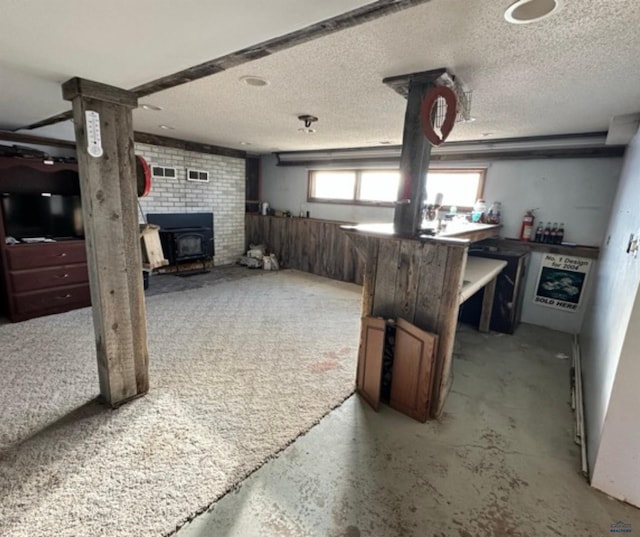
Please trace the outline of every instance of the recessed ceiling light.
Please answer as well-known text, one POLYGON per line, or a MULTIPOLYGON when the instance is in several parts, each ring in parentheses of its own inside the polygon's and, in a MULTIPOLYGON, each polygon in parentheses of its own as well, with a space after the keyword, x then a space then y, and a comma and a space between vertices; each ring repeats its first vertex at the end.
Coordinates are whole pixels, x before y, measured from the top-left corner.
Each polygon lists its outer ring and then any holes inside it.
POLYGON ((316 132, 316 130, 312 128, 304 127, 300 127, 302 128, 298 128, 298 131, 302 133, 308 134, 312 134, 316 132))
POLYGON ((155 105, 147 103, 143 103, 138 106, 144 110, 151 111, 161 111, 162 107, 155 105))
POLYGON ((507 8, 504 15, 505 19, 512 24, 526 24, 536 22, 546 18, 557 12, 561 8, 562 0, 517 0, 507 8))
POLYGON ((240 77, 240 81, 247 85, 254 87, 262 87, 268 85, 269 81, 263 78, 258 76, 249 75, 247 76, 240 77))
POLYGON ((486 132, 482 133, 483 138, 484 137, 487 137, 492 135, 495 133, 491 132, 486 132))
POLYGON ((239 144, 245 146, 251 145, 251 143, 249 142, 244 141, 240 141, 239 144))
POLYGON ((173 127, 166 125, 162 124, 158 126, 160 129, 169 130, 174 130, 174 127, 173 127))
POLYGON ((476 118, 471 116, 467 118, 463 118, 460 122, 463 123, 471 123, 476 121, 476 118))

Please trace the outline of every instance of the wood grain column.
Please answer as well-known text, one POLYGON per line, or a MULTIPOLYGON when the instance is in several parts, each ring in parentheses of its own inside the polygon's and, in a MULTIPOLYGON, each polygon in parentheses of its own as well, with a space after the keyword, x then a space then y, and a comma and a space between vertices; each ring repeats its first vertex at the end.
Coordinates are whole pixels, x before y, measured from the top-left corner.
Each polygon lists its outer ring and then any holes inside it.
POLYGON ((422 209, 426 194, 426 176, 431 156, 431 145, 424 135, 420 119, 421 106, 425 95, 434 87, 440 85, 453 86, 453 75, 445 68, 431 70, 384 78, 383 82, 400 95, 407 99, 407 104, 404 121, 402 148, 400 162, 400 182, 398 192, 398 200, 394 215, 394 226, 396 233, 412 236, 420 227, 421 223, 422 209))
POLYGON ((149 384, 146 321, 139 236, 133 131, 132 126, 132 109, 137 106, 137 96, 125 90, 74 77, 62 85, 64 99, 72 101, 76 140, 91 294, 101 396, 113 407, 147 392, 149 384), (95 133, 98 124, 102 151, 98 151, 95 142, 90 155, 87 132, 89 128, 95 133), (92 124, 88 112, 97 113, 92 124))
POLYGON ((400 160, 400 179, 398 199, 394 214, 394 227, 397 233, 413 235, 421 225, 422 206, 425 198, 426 188, 426 176, 429 164, 431 152, 431 145, 426 138, 423 133, 420 121, 420 111, 423 99, 428 90, 435 86, 431 83, 410 83, 408 92, 403 134, 402 150, 400 160))

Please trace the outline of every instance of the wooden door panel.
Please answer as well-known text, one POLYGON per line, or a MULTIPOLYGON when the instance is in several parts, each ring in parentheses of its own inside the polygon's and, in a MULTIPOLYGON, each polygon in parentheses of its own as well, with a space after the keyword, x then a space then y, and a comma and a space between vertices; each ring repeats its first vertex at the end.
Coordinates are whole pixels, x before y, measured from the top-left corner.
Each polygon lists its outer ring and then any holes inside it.
POLYGON ((396 326, 395 346, 393 363, 390 402, 391 407, 422 422, 428 419, 430 407, 430 399, 433 381, 433 367, 435 354, 437 350, 438 336, 419 329, 403 319, 398 318, 396 326))
POLYGON ((358 361, 357 392, 376 410, 379 408, 385 335, 386 322, 383 318, 363 317, 361 325, 361 337, 358 361))

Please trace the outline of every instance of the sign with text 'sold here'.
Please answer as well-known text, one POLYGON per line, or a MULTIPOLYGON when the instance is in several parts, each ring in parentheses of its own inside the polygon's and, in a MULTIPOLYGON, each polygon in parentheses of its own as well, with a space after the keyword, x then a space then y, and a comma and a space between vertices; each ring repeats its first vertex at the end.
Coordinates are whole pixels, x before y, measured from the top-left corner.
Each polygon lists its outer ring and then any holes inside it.
POLYGON ((553 254, 544 254, 533 299, 534 303, 540 305, 571 312, 575 312, 580 304, 591 265, 591 259, 553 254))

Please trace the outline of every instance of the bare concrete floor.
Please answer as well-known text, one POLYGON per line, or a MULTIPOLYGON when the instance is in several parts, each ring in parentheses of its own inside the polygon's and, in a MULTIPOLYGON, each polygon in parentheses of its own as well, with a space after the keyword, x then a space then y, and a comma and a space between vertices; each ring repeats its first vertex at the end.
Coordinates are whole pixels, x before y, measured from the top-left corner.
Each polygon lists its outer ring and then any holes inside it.
POLYGON ((177 533, 179 537, 401 537, 602 536, 610 535, 611 523, 621 520, 632 525, 634 534, 640 533, 640 510, 614 500, 589 487, 579 471, 579 448, 573 443, 573 416, 569 404, 569 361, 558 356, 570 354, 570 335, 522 324, 515 336, 494 334, 484 335, 462 326, 458 334, 454 385, 441 420, 422 425, 384 406, 377 414, 355 395, 225 497, 177 533))

